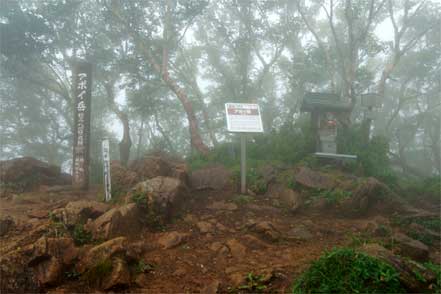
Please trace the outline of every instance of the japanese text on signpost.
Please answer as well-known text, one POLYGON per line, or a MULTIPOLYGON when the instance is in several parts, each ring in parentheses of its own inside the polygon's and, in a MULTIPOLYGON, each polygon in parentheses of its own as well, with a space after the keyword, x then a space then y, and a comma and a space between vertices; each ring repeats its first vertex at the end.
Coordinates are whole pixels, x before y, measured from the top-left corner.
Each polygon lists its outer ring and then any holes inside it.
POLYGON ((74 74, 74 89, 73 91, 75 96, 74 125, 74 136, 73 159, 73 186, 82 189, 87 189, 89 182, 88 183, 89 173, 89 152, 90 130, 91 92, 91 64, 84 62, 77 62, 74 74))

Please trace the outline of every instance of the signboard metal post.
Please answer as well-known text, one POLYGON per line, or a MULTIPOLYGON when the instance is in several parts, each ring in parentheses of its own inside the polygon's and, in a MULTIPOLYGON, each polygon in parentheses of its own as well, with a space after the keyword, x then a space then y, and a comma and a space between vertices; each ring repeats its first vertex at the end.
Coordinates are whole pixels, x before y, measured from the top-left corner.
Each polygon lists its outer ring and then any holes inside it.
POLYGON ((107 202, 111 200, 111 184, 110 163, 110 153, 109 140, 105 138, 102 142, 102 149, 103 161, 104 181, 105 197, 105 201, 107 202))
POLYGON ((241 194, 247 194, 246 179, 246 133, 259 133, 263 132, 263 127, 260 112, 260 107, 256 104, 234 103, 225 103, 226 114, 227 124, 228 131, 242 133, 240 134, 241 146, 241 194))
POLYGON ((90 135, 91 94, 92 84, 91 73, 92 75, 92 64, 83 61, 81 61, 76 63, 74 70, 73 81, 73 90, 75 102, 74 105, 74 131, 73 154, 73 180, 72 184, 74 188, 81 189, 87 189, 89 184, 89 157, 90 135))
POLYGON ((247 190, 246 183, 246 138, 245 134, 241 134, 241 194, 246 194, 247 190))

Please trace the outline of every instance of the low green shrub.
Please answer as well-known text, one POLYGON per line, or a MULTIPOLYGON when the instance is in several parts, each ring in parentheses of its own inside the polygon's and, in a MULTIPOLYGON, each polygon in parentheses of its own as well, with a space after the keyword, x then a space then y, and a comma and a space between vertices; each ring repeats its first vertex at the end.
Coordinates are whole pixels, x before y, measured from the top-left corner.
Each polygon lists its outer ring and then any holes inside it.
POLYGON ((421 179, 405 180, 400 183, 400 194, 406 197, 409 201, 413 202, 417 202, 422 200, 426 200, 434 204, 440 204, 441 200, 441 182, 439 176, 429 177, 430 178, 421 179))
MULTIPOLYGON (((359 164, 360 164, 364 175, 374 177, 380 180, 389 186, 395 186, 397 183, 397 177, 390 165, 390 161, 388 156, 389 150, 389 142, 387 138, 382 136, 375 136, 366 144, 363 139, 360 125, 355 125, 350 128, 341 128, 338 133, 337 140, 338 149, 340 153, 357 155, 359 164)), ((358 168, 355 165, 354 168, 358 168)))
POLYGON ((265 284, 266 280, 265 282, 263 275, 256 275, 251 272, 247 274, 246 280, 246 284, 242 285, 237 288, 237 290, 245 291, 253 293, 259 293, 265 290, 267 287, 265 284))
POLYGON ((352 249, 344 248, 340 248, 326 252, 305 272, 295 281, 292 293, 401 293, 405 292, 400 283, 398 278, 399 274, 393 267, 386 263, 366 254, 352 249))
MULTIPOLYGON (((283 126, 278 130, 273 130, 247 138, 247 166, 251 168, 259 166, 259 162, 282 162, 286 164, 294 164, 303 159, 314 151, 314 138, 310 129, 309 122, 305 117, 299 120, 295 125, 289 125, 283 126)), ((207 156, 195 154, 188 158, 188 163, 191 170, 196 170, 207 166, 220 164, 230 168, 240 164, 240 143, 238 135, 233 142, 220 144, 211 150, 207 156)))
MULTIPOLYGON (((344 190, 337 188, 333 189, 313 189, 310 191, 310 195, 314 198, 321 198, 325 199, 328 204, 333 205, 337 205, 342 202, 342 201, 351 197, 352 196, 352 192, 344 190)), ((313 201, 313 200, 314 199, 310 199, 306 201, 307 204, 313 201)))
POLYGON ((252 196, 239 194, 240 195, 235 195, 233 198, 233 202, 239 205, 244 205, 253 201, 254 201, 254 198, 252 196))
POLYGON ((73 238, 74 242, 77 246, 80 246, 91 243, 93 238, 92 237, 92 233, 86 230, 82 224, 76 224, 71 234, 72 238, 73 238))
POLYGON ((131 199, 138 207, 147 209, 147 199, 145 194, 141 193, 134 193, 131 195, 131 199))

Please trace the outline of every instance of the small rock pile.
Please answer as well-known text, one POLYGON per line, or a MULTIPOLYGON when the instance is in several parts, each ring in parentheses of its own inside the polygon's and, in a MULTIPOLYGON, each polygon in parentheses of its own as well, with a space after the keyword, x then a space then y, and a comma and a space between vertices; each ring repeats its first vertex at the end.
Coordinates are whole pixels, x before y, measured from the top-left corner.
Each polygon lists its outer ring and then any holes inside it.
POLYGON ((71 175, 61 172, 60 167, 49 164, 31 157, 23 157, 10 160, 0 161, 0 180, 1 190, 0 196, 7 196, 13 193, 20 193, 33 191, 42 186, 66 185, 71 184, 71 175))

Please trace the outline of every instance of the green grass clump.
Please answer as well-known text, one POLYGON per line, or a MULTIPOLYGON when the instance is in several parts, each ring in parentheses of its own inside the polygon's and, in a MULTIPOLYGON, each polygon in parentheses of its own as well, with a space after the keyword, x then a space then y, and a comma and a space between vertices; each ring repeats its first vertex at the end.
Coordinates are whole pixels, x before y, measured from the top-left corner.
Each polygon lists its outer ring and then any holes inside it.
POLYGON ((252 196, 240 194, 239 195, 235 195, 232 201, 238 205, 244 205, 249 203, 255 200, 254 199, 252 196))
POLYGON ((143 193, 137 192, 132 194, 131 199, 138 207, 147 209, 147 199, 145 194, 143 193))
POLYGON ((399 274, 393 267, 386 263, 368 255, 349 248, 338 248, 326 253, 315 262, 311 266, 294 284, 293 289, 293 293, 401 293, 405 292, 400 283, 398 278, 399 274))
MULTIPOLYGON (((328 204, 332 205, 336 205, 340 204, 343 200, 350 198, 353 194, 349 191, 347 191, 337 188, 333 189, 312 189, 311 194, 312 198, 321 198, 325 199, 328 204)), ((310 199, 306 202, 309 203, 313 201, 314 200, 310 199)))
POLYGON ((255 275, 254 273, 250 272, 247 275, 246 280, 246 284, 244 284, 238 287, 237 290, 242 291, 254 293, 260 293, 266 289, 267 287, 265 284, 266 282, 263 275, 255 275))
POLYGON ((84 245, 92 242, 93 236, 92 238, 92 233, 85 229, 83 225, 81 224, 76 224, 71 234, 75 244, 78 246, 84 245))

